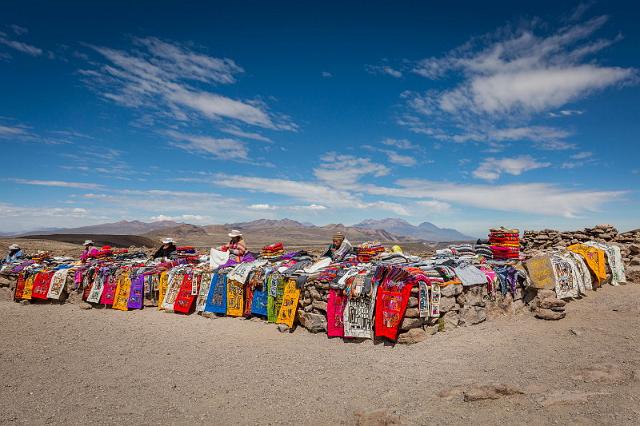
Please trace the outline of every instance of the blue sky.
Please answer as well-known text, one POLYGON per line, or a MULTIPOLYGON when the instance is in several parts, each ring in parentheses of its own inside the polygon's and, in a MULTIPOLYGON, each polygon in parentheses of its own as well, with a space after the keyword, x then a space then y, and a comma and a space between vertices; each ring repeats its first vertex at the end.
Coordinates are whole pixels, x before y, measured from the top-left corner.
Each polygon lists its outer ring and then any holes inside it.
POLYGON ((185 2, 64 2, 4 1, 0 18, 0 142, 4 159, 0 174, 0 231, 18 231, 44 227, 75 226, 124 219, 155 220, 168 218, 199 224, 286 217, 316 223, 355 223, 366 218, 401 217, 415 224, 426 221, 481 236, 489 226, 572 229, 604 222, 626 229, 640 227, 639 99, 638 6, 630 2, 488 2, 451 5, 422 2, 185 2))

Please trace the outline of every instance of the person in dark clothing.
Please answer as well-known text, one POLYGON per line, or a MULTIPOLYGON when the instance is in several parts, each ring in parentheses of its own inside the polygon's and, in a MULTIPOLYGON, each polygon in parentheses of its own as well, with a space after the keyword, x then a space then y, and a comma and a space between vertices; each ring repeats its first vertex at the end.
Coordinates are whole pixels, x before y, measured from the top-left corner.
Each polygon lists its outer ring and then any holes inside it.
POLYGON ((174 240, 170 238, 166 238, 162 240, 163 245, 154 253, 153 257, 154 259, 161 258, 167 258, 176 252, 176 246, 174 240))

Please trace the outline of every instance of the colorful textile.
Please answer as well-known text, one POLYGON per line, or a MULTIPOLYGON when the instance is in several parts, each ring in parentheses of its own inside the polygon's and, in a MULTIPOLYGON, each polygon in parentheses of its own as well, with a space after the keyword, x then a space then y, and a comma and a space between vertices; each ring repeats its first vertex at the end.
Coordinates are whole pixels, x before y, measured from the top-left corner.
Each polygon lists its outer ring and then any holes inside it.
POLYGON ((379 286, 376 303, 375 316, 375 324, 376 336, 380 337, 384 337, 396 341, 400 325, 404 317, 410 294, 412 285, 407 282, 397 282, 387 279, 379 286))
POLYGON ((419 312, 419 317, 424 318, 429 317, 430 309, 428 285, 425 281, 418 281, 418 288, 419 292, 418 294, 419 306, 418 304, 419 312))
POLYGON ((457 267, 454 268, 455 273, 458 278, 462 283, 463 286, 472 286, 477 285, 486 284, 486 277, 484 273, 475 266, 470 264, 461 264, 457 267))
POLYGON ((371 295, 363 294, 356 298, 352 298, 348 299, 343 314, 344 337, 372 339, 373 335, 372 327, 373 325, 373 317, 375 305, 375 299, 377 291, 377 286, 373 286, 371 295))
POLYGON ((31 300, 32 298, 32 293, 35 277, 35 275, 29 275, 25 281, 25 282, 22 295, 22 299, 25 300, 31 300))
POLYGON ((440 312, 439 308, 441 296, 441 289, 440 284, 432 283, 431 290, 429 293, 430 312, 429 317, 436 318, 440 316, 440 312))
POLYGON ((163 307, 163 303, 165 296, 169 283, 169 274, 165 271, 163 271, 160 276, 158 287, 158 302, 157 309, 160 310, 164 309, 163 307))
POLYGON ((99 301, 100 304, 108 305, 112 305, 114 301, 117 284, 117 279, 111 275, 107 275, 104 281, 102 294, 99 301))
POLYGON ((125 311, 129 310, 128 309, 128 302, 130 293, 131 285, 131 281, 128 274, 124 273, 119 276, 112 307, 114 309, 125 311))
POLYGON ((243 283, 228 277, 227 280, 227 309, 226 314, 229 316, 233 316, 238 317, 243 315, 244 306, 243 299, 243 283))
POLYGON ((224 274, 219 274, 215 273, 212 276, 207 298, 205 305, 204 312, 207 312, 219 314, 226 314, 227 304, 227 276, 224 274))
POLYGON ((546 255, 531 258, 524 262, 525 267, 528 273, 533 288, 542 289, 555 289, 556 285, 556 280, 552 263, 551 262, 551 256, 546 255))
POLYGON ((106 278, 102 276, 99 272, 94 279, 94 283, 88 296, 87 297, 87 302, 92 303, 99 303, 102 294, 104 290, 104 282, 106 278))
POLYGON ((128 305, 127 305, 129 309, 143 309, 144 287, 144 275, 139 275, 134 277, 131 281, 131 285, 130 290, 128 301, 128 305))
POLYGON ((582 256, 590 270, 595 275, 597 286, 599 286, 607 277, 606 268, 605 251, 598 248, 583 244, 575 244, 567 247, 567 249, 582 256))
POLYGON ((330 288, 327 303, 327 333, 328 337, 344 337, 344 329, 343 316, 347 300, 344 294, 341 290, 331 289, 330 288))
POLYGON ((188 273, 185 273, 184 277, 174 303, 174 312, 187 314, 190 313, 196 298, 196 296, 192 294, 193 282, 197 282, 198 277, 188 273))
POLYGON ((201 278, 200 282, 200 286, 197 297, 196 301, 196 305, 195 312, 202 312, 204 311, 208 293, 209 291, 212 278, 212 273, 204 273, 201 278))
POLYGON ((182 284, 184 277, 185 273, 178 273, 174 274, 170 274, 169 279, 167 290, 165 294, 164 299, 162 305, 164 310, 170 311, 174 311, 174 304, 182 284))
POLYGON ((261 285, 257 286, 253 289, 253 295, 251 307, 251 312, 253 315, 268 316, 267 306, 268 300, 267 285, 263 282, 261 285))
POLYGON ((591 274, 585 262, 583 257, 576 253, 570 251, 566 251, 573 259, 578 269, 583 285, 583 289, 580 290, 584 293, 589 290, 593 290, 593 284, 591 274))
POLYGON ((288 279, 285 284, 281 307, 278 312, 277 323, 280 324, 284 324, 291 328, 295 320, 300 293, 300 289, 297 287, 295 279, 288 279))
POLYGON ((570 261, 559 255, 554 255, 551 259, 556 280, 556 285, 555 289, 556 293, 558 299, 577 297, 579 293, 574 269, 570 261))
POLYGON ((244 299, 243 316, 246 317, 250 317, 251 315, 253 299, 253 289, 252 285, 248 284, 247 283, 244 287, 244 299))
POLYGON ((40 299, 45 300, 47 299, 47 295, 54 272, 52 271, 45 272, 41 272, 37 274, 33 284, 32 295, 32 299, 40 299))
POLYGON ((22 299, 25 286, 25 283, 26 279, 24 274, 20 273, 17 280, 16 284, 16 288, 14 294, 14 301, 18 301, 22 299))
POLYGON ((267 312, 268 322, 276 323, 278 315, 282 302, 284 294, 284 288, 285 286, 283 278, 279 275, 273 277, 270 284, 267 305, 267 312))
POLYGON ((604 250, 607 262, 611 271, 611 285, 617 286, 621 283, 626 282, 626 279, 623 262, 620 249, 618 246, 604 244, 592 241, 584 243, 587 245, 604 250))

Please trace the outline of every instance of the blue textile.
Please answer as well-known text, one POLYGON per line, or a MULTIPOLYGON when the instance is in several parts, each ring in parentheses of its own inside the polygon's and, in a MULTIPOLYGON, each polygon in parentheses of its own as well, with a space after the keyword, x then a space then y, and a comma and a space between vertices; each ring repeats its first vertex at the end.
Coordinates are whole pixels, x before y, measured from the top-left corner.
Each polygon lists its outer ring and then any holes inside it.
POLYGON ((204 309, 204 312, 207 312, 219 314, 226 314, 227 302, 227 283, 226 274, 216 274, 218 273, 212 275, 211 281, 204 309))

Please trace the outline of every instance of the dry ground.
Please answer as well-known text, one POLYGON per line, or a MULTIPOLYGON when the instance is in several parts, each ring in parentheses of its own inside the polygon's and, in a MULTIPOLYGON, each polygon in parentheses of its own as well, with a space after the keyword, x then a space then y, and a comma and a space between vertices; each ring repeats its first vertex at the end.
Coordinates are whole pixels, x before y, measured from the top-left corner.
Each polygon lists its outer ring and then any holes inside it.
POLYGON ((527 315, 490 321, 476 326, 440 333, 413 347, 347 343, 302 331, 281 335, 274 325, 232 318, 214 319, 161 313, 150 308, 142 311, 82 310, 76 305, 22 305, 4 300, 0 302, 0 423, 39 424, 49 423, 216 424, 349 424, 364 420, 399 420, 408 424, 638 424, 640 420, 640 284, 631 284, 617 288, 607 287, 567 306, 567 318, 558 322, 544 322, 527 315), (462 393, 477 385, 503 384, 524 393, 464 403, 462 393), (357 418, 356 413, 382 410, 386 412, 357 418))

